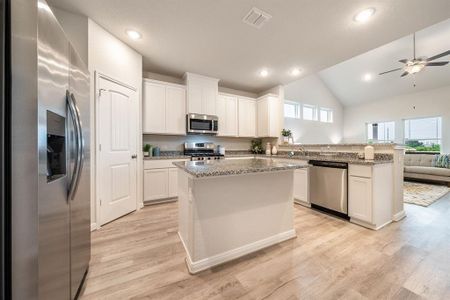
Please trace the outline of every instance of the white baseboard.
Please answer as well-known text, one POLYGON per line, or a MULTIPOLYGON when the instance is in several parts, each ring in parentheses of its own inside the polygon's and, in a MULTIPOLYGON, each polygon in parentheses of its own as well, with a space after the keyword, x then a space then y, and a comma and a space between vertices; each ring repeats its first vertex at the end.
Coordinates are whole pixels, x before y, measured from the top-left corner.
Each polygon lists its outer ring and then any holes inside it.
POLYGON ((363 221, 356 219, 352 218, 351 217, 350 222, 369 229, 374 230, 378 230, 382 228, 391 223, 392 223, 392 220, 390 220, 383 224, 376 226, 378 225, 373 224, 363 221))
POLYGON ((403 210, 399 212, 395 214, 394 213, 393 220, 397 222, 401 220, 406 217, 406 212, 403 210))
POLYGON ((97 224, 95 223, 91 223, 90 229, 92 230, 90 231, 95 231, 97 228, 97 224))
POLYGON ((248 254, 276 244, 296 237, 295 229, 293 229, 288 231, 280 233, 265 239, 257 241, 247 245, 218 254, 208 258, 193 262, 186 247, 182 238, 180 237, 187 254, 186 262, 188 269, 191 274, 195 274, 202 271, 218 265, 238 258, 248 254))
POLYGON ((139 202, 138 209, 142 209, 144 207, 144 203, 143 202, 139 202))
POLYGON ((311 205, 309 202, 307 202, 302 200, 296 199, 294 199, 294 203, 297 204, 307 207, 309 207, 310 209, 311 205))

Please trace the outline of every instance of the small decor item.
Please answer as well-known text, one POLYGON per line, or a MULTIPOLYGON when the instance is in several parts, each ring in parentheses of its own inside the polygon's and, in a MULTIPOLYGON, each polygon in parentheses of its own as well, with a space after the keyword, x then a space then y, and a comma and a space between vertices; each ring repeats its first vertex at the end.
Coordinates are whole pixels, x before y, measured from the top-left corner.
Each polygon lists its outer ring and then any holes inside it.
POLYGON ((225 155, 225 147, 221 145, 218 145, 217 148, 217 153, 220 155, 225 155))
POLYGON ((272 155, 277 155, 277 147, 274 145, 272 148, 272 155))
POLYGON ((153 150, 153 156, 160 156, 160 148, 158 147, 154 147, 153 150))
POLYGON ((292 134, 291 130, 287 129, 283 129, 281 132, 281 133, 283 137, 283 143, 285 144, 289 144, 289 140, 292 136, 292 134))
POLYGON ((291 135, 288 139, 288 143, 289 145, 293 145, 294 143, 293 137, 291 135))
POLYGON ((374 147, 370 145, 367 145, 364 149, 364 156, 366 160, 374 160, 374 147))
POLYGON ((251 152, 254 154, 261 154, 265 151, 264 150, 262 146, 262 141, 261 139, 251 140, 251 152))
POLYGON ((271 145, 268 141, 268 143, 266 143, 266 152, 265 152, 267 156, 270 156, 271 154, 271 145))
POLYGON ((149 157, 150 155, 151 149, 152 151, 152 146, 149 144, 145 144, 143 148, 143 153, 144 157, 149 157))

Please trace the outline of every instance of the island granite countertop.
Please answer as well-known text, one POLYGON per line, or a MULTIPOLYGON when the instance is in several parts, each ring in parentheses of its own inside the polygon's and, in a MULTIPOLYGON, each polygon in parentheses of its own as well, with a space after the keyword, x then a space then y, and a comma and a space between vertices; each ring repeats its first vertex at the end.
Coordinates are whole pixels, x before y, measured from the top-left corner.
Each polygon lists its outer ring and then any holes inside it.
POLYGON ((250 159, 230 160, 191 161, 181 162, 173 162, 174 165, 197 178, 216 176, 236 175, 254 173, 269 172, 289 170, 304 168, 310 166, 306 163, 292 160, 292 162, 284 161, 279 161, 271 159, 267 159, 249 158, 250 159))

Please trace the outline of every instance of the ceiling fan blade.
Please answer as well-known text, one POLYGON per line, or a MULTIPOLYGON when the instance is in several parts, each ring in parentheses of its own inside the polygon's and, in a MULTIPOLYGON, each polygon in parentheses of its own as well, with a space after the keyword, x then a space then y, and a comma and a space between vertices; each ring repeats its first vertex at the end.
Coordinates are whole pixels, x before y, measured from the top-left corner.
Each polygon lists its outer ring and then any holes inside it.
POLYGON ((439 58, 449 55, 450 55, 450 50, 448 50, 444 52, 431 57, 426 60, 428 61, 432 61, 439 58))
POLYGON ((410 73, 407 72, 404 72, 401 76, 402 77, 406 76, 410 73))
POLYGON ((406 63, 409 61, 406 59, 402 59, 398 61, 401 63, 406 63))
POLYGON ((391 70, 380 73, 378 74, 381 75, 392 72, 401 70, 403 68, 397 68, 392 70, 391 70))
POLYGON ((448 62, 430 62, 426 63, 426 66, 443 66, 448 64, 450 62, 446 61, 448 62))

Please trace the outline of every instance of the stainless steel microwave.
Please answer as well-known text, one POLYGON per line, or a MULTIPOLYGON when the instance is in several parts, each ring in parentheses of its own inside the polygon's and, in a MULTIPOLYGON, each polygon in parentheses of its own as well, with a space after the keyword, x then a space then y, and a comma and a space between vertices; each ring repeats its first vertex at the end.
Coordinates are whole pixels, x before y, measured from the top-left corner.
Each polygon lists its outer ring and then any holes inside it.
POLYGON ((217 134, 218 130, 218 117, 213 115, 193 114, 187 114, 186 118, 187 128, 187 134, 217 134))

